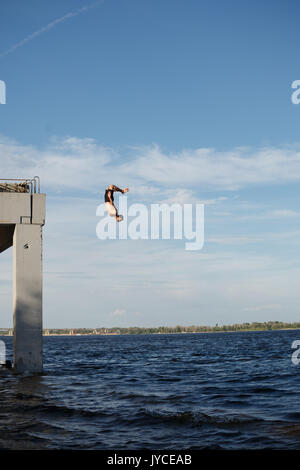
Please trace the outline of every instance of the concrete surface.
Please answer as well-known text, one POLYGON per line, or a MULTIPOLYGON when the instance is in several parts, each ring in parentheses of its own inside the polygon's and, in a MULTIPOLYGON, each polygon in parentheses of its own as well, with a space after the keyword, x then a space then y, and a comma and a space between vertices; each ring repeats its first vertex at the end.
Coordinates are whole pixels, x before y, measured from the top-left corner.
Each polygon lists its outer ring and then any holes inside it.
POLYGON ((42 228, 40 225, 16 224, 13 237, 14 265, 13 273, 14 285, 13 298, 14 314, 14 363, 15 369, 19 372, 29 371, 32 372, 38 372, 42 371, 42 264, 42 228))
POLYGON ((0 192, 0 252, 13 245, 13 299, 14 321, 14 367, 16 372, 41 372, 43 368, 42 347, 42 227, 45 222, 45 194, 15 193, 0 192))

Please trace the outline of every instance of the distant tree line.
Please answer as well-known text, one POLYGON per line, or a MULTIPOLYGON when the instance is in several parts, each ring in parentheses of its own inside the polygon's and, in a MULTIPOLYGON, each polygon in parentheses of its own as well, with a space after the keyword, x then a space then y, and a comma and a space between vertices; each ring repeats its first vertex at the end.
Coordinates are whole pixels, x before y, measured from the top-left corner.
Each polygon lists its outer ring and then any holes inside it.
MULTIPOLYGON (((90 328, 78 328, 72 329, 68 328, 60 329, 44 329, 43 331, 44 335, 114 335, 121 334, 126 335, 149 334, 168 334, 191 333, 225 332, 252 331, 280 330, 289 329, 300 329, 300 322, 289 323, 276 321, 270 321, 268 322, 256 322, 239 324, 207 326, 198 326, 194 325, 190 326, 183 326, 179 325, 175 326, 145 327, 130 327, 124 328, 120 327, 106 328, 98 328, 94 329, 90 328)), ((12 335, 12 329, 0 329, 0 336, 12 335)))
POLYGON ((131 327, 123 328, 119 327, 109 328, 102 328, 90 329, 86 328, 66 329, 50 329, 44 330, 44 335, 90 335, 97 334, 104 335, 121 334, 125 335, 148 334, 167 334, 190 333, 224 332, 253 331, 278 330, 287 329, 300 329, 300 323, 288 323, 276 321, 270 321, 268 322, 256 322, 239 324, 225 325, 220 326, 217 324, 214 326, 198 326, 194 325, 190 326, 183 326, 179 325, 175 326, 145 327, 131 327))

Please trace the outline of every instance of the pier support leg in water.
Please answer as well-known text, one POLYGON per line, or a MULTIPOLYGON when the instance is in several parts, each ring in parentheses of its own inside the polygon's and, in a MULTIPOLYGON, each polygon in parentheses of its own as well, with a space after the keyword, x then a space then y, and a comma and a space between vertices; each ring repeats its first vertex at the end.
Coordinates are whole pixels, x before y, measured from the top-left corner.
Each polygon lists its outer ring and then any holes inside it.
POLYGON ((42 350, 42 226, 38 224, 16 224, 13 237, 13 267, 14 297, 13 301, 14 313, 14 367, 17 372, 24 372, 28 371, 37 373, 42 372, 43 367, 42 350))
POLYGON ((0 254, 13 246, 13 320, 14 326, 13 330, 14 338, 14 371, 18 372, 41 373, 43 368, 42 345, 42 228, 45 223, 46 201, 46 195, 40 193, 39 177, 35 177, 30 180, 0 180, 0 254))

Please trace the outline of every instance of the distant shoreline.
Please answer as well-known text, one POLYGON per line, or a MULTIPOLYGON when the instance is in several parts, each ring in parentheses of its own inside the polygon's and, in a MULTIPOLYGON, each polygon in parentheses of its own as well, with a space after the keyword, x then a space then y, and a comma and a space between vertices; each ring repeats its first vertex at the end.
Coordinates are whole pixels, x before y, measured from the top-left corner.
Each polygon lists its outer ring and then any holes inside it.
POLYGON ((195 334, 224 333, 235 333, 248 332, 279 331, 286 331, 290 330, 291 331, 300 330, 300 326, 296 328, 292 328, 272 329, 269 330, 265 329, 234 330, 220 331, 212 331, 214 330, 208 331, 190 332, 156 333, 137 333, 133 334, 127 333, 118 333, 96 334, 91 333, 75 334, 46 334, 48 335, 43 334, 43 336, 100 336, 128 336, 151 335, 162 335, 195 334))
MULTIPOLYGON (((129 327, 95 328, 60 328, 62 329, 46 328, 43 329, 43 336, 92 336, 141 335, 177 334, 216 333, 229 333, 244 332, 269 331, 300 330, 300 323, 288 323, 275 321, 277 322, 266 322, 262 323, 256 322, 230 325, 200 326, 193 325, 191 326, 186 326, 178 325, 174 327, 161 326, 159 327, 129 327)), ((0 330, 0 336, 13 336, 13 328, 4 328, 0 330)))
MULTIPOLYGON (((118 334, 77 334, 73 335, 63 334, 55 334, 47 335, 43 334, 43 337, 79 337, 86 336, 84 337, 93 336, 99 336, 103 337, 110 336, 141 336, 145 335, 149 336, 162 335, 183 335, 184 333, 150 333, 134 334, 136 335, 120 333, 118 334)), ((258 332, 262 332, 273 331, 271 332, 280 331, 292 331, 299 330, 299 328, 291 329, 287 328, 289 329, 267 330, 254 330, 232 331, 217 331, 219 332, 211 331, 203 332, 185 333, 187 334, 210 334, 215 333, 219 334, 232 333, 237 333, 258 332)), ((7 336, 9 335, 5 335, 3 336, 7 336)))

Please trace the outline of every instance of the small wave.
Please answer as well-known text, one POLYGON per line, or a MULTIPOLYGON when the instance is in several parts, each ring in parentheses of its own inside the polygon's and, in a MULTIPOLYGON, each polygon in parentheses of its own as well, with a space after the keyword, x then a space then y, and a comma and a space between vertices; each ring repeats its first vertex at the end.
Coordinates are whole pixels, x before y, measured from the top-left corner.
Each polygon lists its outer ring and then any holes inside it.
POLYGON ((58 415, 66 416, 99 417, 106 417, 110 415, 107 412, 98 410, 91 410, 87 409, 63 406, 49 405, 44 406, 40 407, 39 411, 43 413, 49 413, 53 414, 54 413, 58 415))
POLYGON ((297 424, 290 424, 292 425, 287 425, 279 427, 278 425, 275 429, 277 433, 282 433, 287 435, 288 436, 296 436, 296 437, 300 436, 300 426, 297 424))
POLYGON ((255 394, 276 393, 280 392, 280 390, 273 388, 269 387, 265 386, 267 387, 257 387, 249 389, 250 392, 254 394, 255 394))
POLYGON ((39 414, 42 415, 61 417, 70 417, 75 416, 80 417, 107 417, 108 413, 104 411, 86 409, 82 408, 70 407, 62 405, 48 404, 39 404, 35 405, 33 404, 28 406, 24 405, 19 405, 14 408, 14 413, 18 414, 18 415, 22 414, 35 415, 39 414))
POLYGON ((200 411, 196 412, 190 411, 185 411, 177 413, 174 413, 170 411, 164 411, 152 410, 146 409, 145 413, 152 417, 166 422, 199 425, 207 425, 205 424, 214 425, 238 425, 254 423, 261 421, 261 419, 250 415, 244 414, 222 414, 222 412, 211 414, 205 413, 200 411))
POLYGON ((291 413, 287 413, 284 415, 284 419, 288 421, 300 421, 300 412, 289 412, 291 413))

